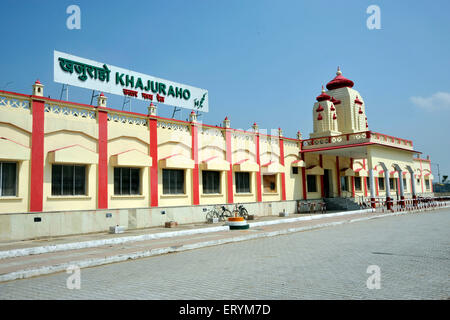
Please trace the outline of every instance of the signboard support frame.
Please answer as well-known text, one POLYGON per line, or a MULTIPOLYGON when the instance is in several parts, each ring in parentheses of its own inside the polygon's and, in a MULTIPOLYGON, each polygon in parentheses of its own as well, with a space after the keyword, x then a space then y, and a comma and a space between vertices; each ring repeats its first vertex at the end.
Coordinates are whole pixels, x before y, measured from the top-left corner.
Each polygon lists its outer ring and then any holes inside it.
POLYGON ((65 91, 66 93, 66 101, 69 101, 68 92, 69 85, 67 84, 62 84, 61 92, 60 95, 60 99, 58 100, 62 100, 63 94, 65 91))

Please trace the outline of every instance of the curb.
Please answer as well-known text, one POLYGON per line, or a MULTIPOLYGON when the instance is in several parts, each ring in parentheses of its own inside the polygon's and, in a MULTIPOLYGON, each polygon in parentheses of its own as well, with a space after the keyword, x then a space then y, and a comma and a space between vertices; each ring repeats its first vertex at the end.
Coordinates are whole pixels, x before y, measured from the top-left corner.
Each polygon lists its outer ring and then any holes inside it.
POLYGON ((312 216, 298 217, 280 220, 267 221, 255 222, 249 223, 251 228, 252 227, 256 227, 284 223, 288 223, 302 221, 308 221, 318 219, 334 217, 347 215, 351 214, 355 214, 364 213, 374 212, 374 210, 372 209, 364 209, 362 210, 347 211, 327 214, 323 214, 312 216))
POLYGON ((101 258, 75 261, 51 266, 47 266, 38 268, 21 270, 1 275, 0 276, 0 282, 3 282, 27 278, 59 272, 66 271, 68 267, 78 266, 80 268, 94 267, 112 263, 121 262, 128 260, 132 260, 176 252, 181 252, 201 248, 214 246, 231 243, 269 237, 316 229, 350 223, 398 215, 403 215, 410 212, 407 211, 384 214, 370 217, 358 218, 336 222, 324 223, 312 226, 299 227, 247 235, 224 239, 214 240, 178 246, 173 246, 137 252, 130 254, 119 255, 101 258))
POLYGON ((0 260, 2 259, 47 253, 72 250, 96 247, 107 245, 142 241, 154 239, 170 238, 171 237, 206 233, 230 230, 228 226, 219 226, 215 227, 197 229, 165 232, 153 234, 147 234, 136 236, 130 236, 88 241, 76 242, 63 244, 44 246, 25 248, 1 251, 0 252, 0 260))
MULTIPOLYGON (((176 231, 156 233, 157 234, 147 234, 136 236, 130 236, 96 240, 69 243, 45 246, 34 247, 0 251, 0 260, 2 259, 55 252, 82 249, 114 244, 120 244, 130 242, 147 241, 145 240, 168 238, 172 237, 223 231, 229 230, 229 226, 225 226, 221 226, 197 229, 176 231)), ((367 209, 363 210, 347 211, 313 216, 299 217, 279 220, 255 222, 249 223, 250 228, 260 226, 311 220, 339 216, 369 212, 373 212, 373 209, 367 209)))

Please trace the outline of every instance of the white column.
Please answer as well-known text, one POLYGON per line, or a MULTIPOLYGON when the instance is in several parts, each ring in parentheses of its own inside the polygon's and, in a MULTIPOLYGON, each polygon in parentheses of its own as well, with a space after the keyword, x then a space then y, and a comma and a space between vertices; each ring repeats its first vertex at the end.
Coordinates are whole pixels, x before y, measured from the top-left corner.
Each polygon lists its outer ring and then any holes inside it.
POLYGON ((390 174, 388 170, 386 169, 384 170, 385 178, 385 187, 386 197, 391 197, 390 194, 390 182, 389 177, 390 179, 390 174))
POLYGON ((404 191, 403 178, 403 174, 401 170, 398 171, 399 177, 400 177, 398 181, 399 181, 400 185, 399 188, 400 186, 400 196, 402 200, 404 197, 404 191))
POLYGON ((412 191, 412 195, 413 197, 416 196, 416 186, 415 175, 413 171, 410 171, 411 179, 412 191))
POLYGON ((373 168, 371 167, 370 166, 369 173, 370 189, 370 194, 371 198, 375 198, 375 181, 373 172, 373 168))

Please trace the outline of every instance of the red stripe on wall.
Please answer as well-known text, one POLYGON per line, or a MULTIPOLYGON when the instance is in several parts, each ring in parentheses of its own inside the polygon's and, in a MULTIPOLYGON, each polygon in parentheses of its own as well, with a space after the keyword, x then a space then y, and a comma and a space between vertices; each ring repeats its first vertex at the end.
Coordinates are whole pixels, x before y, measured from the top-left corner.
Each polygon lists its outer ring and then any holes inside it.
MULTIPOLYGON (((353 176, 351 176, 352 190, 352 197, 355 198, 355 177, 353 176)), ((350 158, 350 167, 353 171, 353 158, 350 158)))
POLYGON ((41 212, 43 209, 43 182, 44 160, 44 105, 45 105, 44 101, 36 100, 32 100, 32 115, 33 121, 32 125, 31 146, 31 169, 30 192, 30 212, 41 212))
MULTIPOLYGON (((364 188, 364 196, 367 197, 367 191, 368 193, 367 186, 367 177, 361 177, 363 178, 364 188)), ((366 163, 364 158, 363 161, 363 169, 366 170, 366 163)))
POLYGON ((256 172, 257 194, 257 201, 260 202, 262 201, 261 182, 261 176, 260 157, 260 140, 259 133, 257 133, 255 137, 256 149, 256 161, 259 166, 259 170, 260 171, 256 172))
POLYGON ((339 196, 341 196, 341 188, 340 175, 340 171, 339 158, 340 157, 336 156, 336 162, 337 178, 338 195, 339 196))
MULTIPOLYGON (((281 183, 282 199, 283 201, 286 200, 286 187, 285 174, 283 171, 281 174, 281 183)), ((280 163, 283 167, 285 163, 284 158, 284 142, 282 138, 279 139, 280 149, 280 163)))
MULTIPOLYGON (((321 197, 323 198, 325 197, 324 182, 324 176, 322 175, 320 175, 321 192, 321 197)), ((319 154, 319 164, 320 168, 323 168, 323 158, 321 154, 319 154)))
POLYGON ((421 178, 420 176, 421 185, 422 193, 424 193, 423 178, 424 180, 423 176, 424 177, 423 173, 422 164, 422 160, 420 160, 421 178))
POLYGON ((149 130, 150 138, 149 153, 152 159, 152 166, 150 169, 150 203, 151 207, 158 207, 158 154, 157 131, 157 118, 149 118, 149 130))
POLYGON ((376 196, 379 196, 379 188, 378 177, 376 177, 375 180, 376 194, 376 196))
POLYGON ((99 158, 98 167, 98 209, 108 209, 108 150, 107 152, 108 135, 107 111, 100 108, 98 110, 98 122, 99 126, 98 145, 99 158))
POLYGON ((230 169, 227 173, 227 201, 228 203, 232 203, 234 202, 233 193, 233 170, 232 157, 232 153, 231 130, 227 129, 225 133, 226 137, 226 159, 230 164, 230 169))
MULTIPOLYGON (((306 179, 306 168, 304 167, 301 168, 302 172, 302 185, 303 199, 306 200, 307 200, 307 196, 306 179)), ((301 153, 301 160, 305 161, 305 154, 303 153, 301 153)))
POLYGON ((193 177, 192 181, 193 185, 193 198, 192 202, 194 206, 199 204, 199 174, 198 153, 198 128, 196 124, 192 124, 192 156, 192 160, 194 160, 194 168, 192 171, 193 177))

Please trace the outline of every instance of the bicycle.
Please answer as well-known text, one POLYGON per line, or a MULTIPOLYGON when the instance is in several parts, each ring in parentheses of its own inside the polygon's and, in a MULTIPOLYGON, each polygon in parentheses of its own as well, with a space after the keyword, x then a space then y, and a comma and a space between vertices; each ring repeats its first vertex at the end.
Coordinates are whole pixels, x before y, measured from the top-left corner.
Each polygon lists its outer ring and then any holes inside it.
POLYGON ((248 218, 248 212, 246 208, 242 205, 235 204, 235 210, 234 208, 233 212, 235 216, 243 217, 246 221, 248 218))
POLYGON ((215 207, 214 206, 211 210, 210 208, 206 215, 206 221, 210 223, 214 221, 215 218, 219 219, 219 214, 215 207))
POLYGON ((215 206, 215 212, 217 212, 217 217, 218 217, 220 221, 225 221, 228 217, 232 217, 232 215, 231 211, 224 206, 223 205, 221 206, 215 206), (219 211, 220 210, 222 211, 219 211))
POLYGON ((228 217, 232 217, 232 214, 230 210, 229 210, 224 206, 219 206, 217 205, 210 209, 206 215, 206 217, 207 221, 211 221, 212 219, 216 218, 220 221, 225 221, 228 217))

